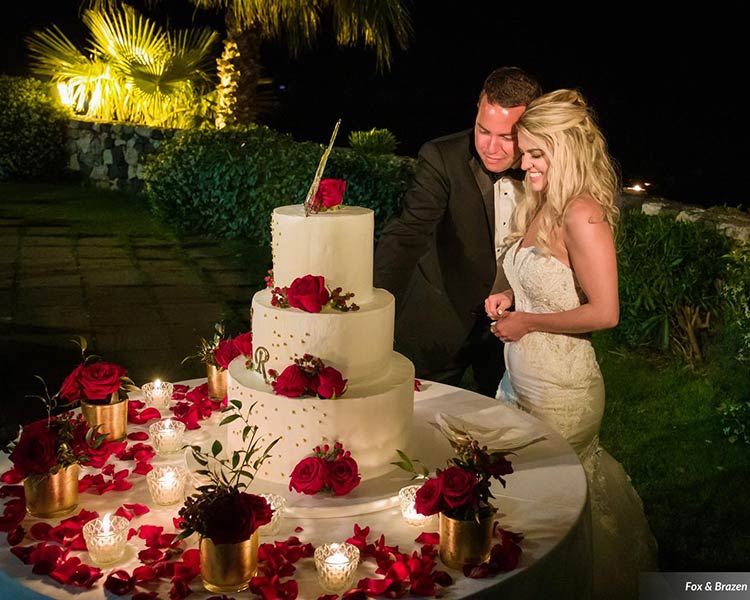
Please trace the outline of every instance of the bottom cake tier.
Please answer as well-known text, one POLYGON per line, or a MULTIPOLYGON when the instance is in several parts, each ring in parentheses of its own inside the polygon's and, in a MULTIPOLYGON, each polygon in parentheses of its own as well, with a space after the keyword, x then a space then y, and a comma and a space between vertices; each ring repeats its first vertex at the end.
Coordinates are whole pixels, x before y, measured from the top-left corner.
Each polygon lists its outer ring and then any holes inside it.
MULTIPOLYGON (((257 473, 257 478, 288 485, 291 472, 299 461, 311 454, 315 446, 340 442, 356 461, 363 481, 378 477, 394 469, 392 462, 398 460, 397 449, 406 449, 411 437, 414 394, 414 366, 406 357, 394 352, 388 370, 375 381, 350 383, 343 396, 335 399, 320 399, 316 397, 290 398, 276 394, 257 372, 247 370, 244 357, 238 357, 229 366, 228 399, 242 401, 244 413, 253 405, 251 423, 257 424, 263 437, 261 444, 262 449, 275 438, 281 438, 257 473)), ((227 425, 227 447, 231 450, 243 448, 242 435, 243 422, 238 420, 227 425)))

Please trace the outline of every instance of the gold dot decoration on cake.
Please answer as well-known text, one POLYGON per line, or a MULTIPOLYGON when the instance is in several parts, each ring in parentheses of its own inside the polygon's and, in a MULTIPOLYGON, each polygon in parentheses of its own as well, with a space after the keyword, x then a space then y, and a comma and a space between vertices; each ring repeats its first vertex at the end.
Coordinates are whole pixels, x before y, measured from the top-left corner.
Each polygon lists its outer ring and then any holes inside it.
POLYGON ((293 410, 291 411, 293 415, 296 414, 296 410, 293 410))

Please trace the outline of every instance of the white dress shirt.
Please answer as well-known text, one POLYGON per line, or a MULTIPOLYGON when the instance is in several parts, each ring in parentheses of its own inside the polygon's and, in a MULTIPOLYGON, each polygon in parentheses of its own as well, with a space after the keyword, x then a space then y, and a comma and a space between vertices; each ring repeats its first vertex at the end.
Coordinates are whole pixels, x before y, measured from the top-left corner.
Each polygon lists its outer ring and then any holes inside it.
POLYGON ((509 176, 505 175, 497 180, 494 185, 495 219, 495 236, 494 240, 496 252, 496 258, 499 258, 505 250, 504 239, 510 232, 510 223, 512 214, 518 200, 522 197, 523 191, 523 182, 517 180, 509 176))

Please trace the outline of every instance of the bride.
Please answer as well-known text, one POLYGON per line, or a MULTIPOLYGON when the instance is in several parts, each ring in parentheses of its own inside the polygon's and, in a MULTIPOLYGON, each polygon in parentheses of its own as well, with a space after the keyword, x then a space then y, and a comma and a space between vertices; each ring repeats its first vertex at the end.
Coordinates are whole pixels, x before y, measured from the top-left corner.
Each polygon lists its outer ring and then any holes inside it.
POLYGON ((574 90, 558 90, 532 101, 517 123, 521 168, 526 171, 525 196, 516 209, 503 267, 512 289, 487 297, 484 308, 493 322, 491 330, 505 345, 506 372, 498 390, 498 398, 516 405, 547 423, 565 437, 578 454, 587 474, 593 528, 593 585, 595 598, 637 598, 638 572, 657 570, 656 543, 648 526, 640 500, 622 466, 599 446, 598 435, 604 408, 605 387, 588 333, 616 326, 619 316, 617 269, 613 230, 619 212, 614 202, 619 183, 602 134, 582 96, 574 90))

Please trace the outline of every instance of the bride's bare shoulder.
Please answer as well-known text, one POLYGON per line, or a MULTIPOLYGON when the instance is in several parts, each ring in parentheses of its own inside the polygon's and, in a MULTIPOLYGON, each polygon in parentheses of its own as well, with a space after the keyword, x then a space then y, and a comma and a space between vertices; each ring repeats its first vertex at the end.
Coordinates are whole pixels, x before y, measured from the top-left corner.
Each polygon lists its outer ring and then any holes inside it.
POLYGON ((564 215, 564 224, 566 228, 576 228, 588 224, 598 224, 605 221, 605 213, 600 203, 592 196, 585 194, 572 199, 568 205, 564 215))

